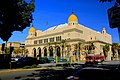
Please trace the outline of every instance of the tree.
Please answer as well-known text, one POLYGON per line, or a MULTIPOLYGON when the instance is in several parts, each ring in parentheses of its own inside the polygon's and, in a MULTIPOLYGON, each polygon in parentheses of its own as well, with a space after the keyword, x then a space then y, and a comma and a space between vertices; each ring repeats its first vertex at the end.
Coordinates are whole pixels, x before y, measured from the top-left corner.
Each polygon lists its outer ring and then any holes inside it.
POLYGON ((113 49, 111 49, 113 54, 113 58, 115 58, 117 54, 116 53, 118 52, 119 46, 117 43, 113 43, 111 48, 113 49))
MULTIPOLYGON (((114 0, 98 0, 101 2, 112 2, 114 0)), ((120 0, 116 0, 116 2, 120 4, 120 0)))
POLYGON ((66 44, 66 40, 62 39, 61 42, 62 52, 62 56, 63 58, 64 51, 66 44))
POLYGON ((108 44, 107 43, 104 47, 103 45, 103 52, 106 60, 107 55, 108 57, 108 53, 110 49, 110 48, 108 44))
POLYGON ((95 53, 92 51, 95 50, 95 44, 94 46, 93 42, 89 42, 88 49, 88 54, 89 54, 93 53, 91 54, 95 53))
POLYGON ((32 19, 32 14, 34 11, 35 6, 34 3, 35 0, 29 0, 30 2, 25 1, 27 0, 2 0, 0 3, 0 37, 2 40, 7 42, 12 35, 13 32, 16 31, 22 31, 27 27, 29 27, 31 22, 32 22, 33 18, 32 19))
POLYGON ((82 43, 78 42, 77 45, 77 57, 78 63, 80 60, 80 56, 81 52, 80 51, 82 43))
POLYGON ((118 56, 120 56, 120 45, 119 43, 118 50, 118 56))

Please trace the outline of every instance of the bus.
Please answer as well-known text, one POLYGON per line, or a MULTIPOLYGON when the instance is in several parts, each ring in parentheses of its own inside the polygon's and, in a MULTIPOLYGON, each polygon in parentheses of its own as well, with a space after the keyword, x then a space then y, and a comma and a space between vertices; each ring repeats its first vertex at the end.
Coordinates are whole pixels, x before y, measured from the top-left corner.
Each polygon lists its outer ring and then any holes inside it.
POLYGON ((86 57, 86 63, 99 63, 104 61, 104 56, 99 54, 88 54, 86 57))

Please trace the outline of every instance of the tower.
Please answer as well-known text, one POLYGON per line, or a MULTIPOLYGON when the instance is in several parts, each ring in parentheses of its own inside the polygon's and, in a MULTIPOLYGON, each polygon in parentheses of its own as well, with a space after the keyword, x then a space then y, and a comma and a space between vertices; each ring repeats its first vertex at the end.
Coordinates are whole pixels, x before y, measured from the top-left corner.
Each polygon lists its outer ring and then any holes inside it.
POLYGON ((102 28, 102 33, 103 35, 106 34, 106 29, 104 28, 102 28))
POLYGON ((29 30, 29 35, 27 36, 31 37, 35 37, 36 35, 36 31, 34 27, 33 28, 33 24, 32 26, 29 30))
POLYGON ((76 14, 75 16, 73 11, 72 14, 69 16, 68 21, 68 25, 71 26, 77 26, 78 24, 78 17, 77 19, 76 14))

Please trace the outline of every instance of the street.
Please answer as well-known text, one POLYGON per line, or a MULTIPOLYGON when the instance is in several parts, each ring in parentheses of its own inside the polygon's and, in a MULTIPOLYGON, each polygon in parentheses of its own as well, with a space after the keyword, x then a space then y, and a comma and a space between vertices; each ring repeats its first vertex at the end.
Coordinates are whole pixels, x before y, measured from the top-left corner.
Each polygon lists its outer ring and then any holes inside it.
POLYGON ((25 79, 30 80, 32 80, 30 79, 35 80, 44 80, 42 79, 46 80, 57 79, 57 80, 61 79, 65 79, 67 77, 71 75, 75 72, 76 69, 70 68, 57 67, 55 68, 56 67, 52 67, 50 68, 46 69, 48 68, 44 69, 46 68, 41 69, 43 68, 39 69, 34 69, 26 70, 18 71, 20 70, 14 71, 13 72, 11 71, 12 72, 0 73, 0 80, 27 80, 25 79))
POLYGON ((27 77, 27 75, 29 75, 36 72, 37 71, 31 70, 19 71, 20 70, 16 71, 11 72, 13 71, 9 72, 0 73, 0 80, 16 80, 17 79, 18 80, 20 78, 27 77))
POLYGON ((10 69, 0 70, 0 80, 54 80, 52 79, 60 80, 62 79, 63 80, 67 77, 73 75, 73 73, 79 69, 79 70, 85 67, 89 67, 93 68, 91 67, 103 68, 116 69, 119 64, 119 61, 113 61, 109 62, 108 61, 104 62, 100 64, 87 65, 81 64, 76 63, 76 64, 69 66, 71 65, 66 65, 62 63, 61 64, 57 64, 57 65, 53 63, 47 64, 49 63, 45 64, 40 64, 38 65, 43 67, 39 68, 25 69, 10 69))

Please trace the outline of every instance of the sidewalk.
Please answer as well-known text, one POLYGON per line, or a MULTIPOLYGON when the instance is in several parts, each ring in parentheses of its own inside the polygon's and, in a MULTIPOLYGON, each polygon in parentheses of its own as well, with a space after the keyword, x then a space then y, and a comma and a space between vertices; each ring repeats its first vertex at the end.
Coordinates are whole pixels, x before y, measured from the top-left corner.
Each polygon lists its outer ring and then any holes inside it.
POLYGON ((43 69, 49 69, 47 68, 35 68, 25 69, 22 68, 18 69, 0 69, 0 74, 5 74, 11 72, 17 72, 26 71, 33 70, 37 70, 40 69, 38 70, 43 69))
POLYGON ((120 60, 117 60, 113 61, 105 61, 101 63, 103 64, 120 64, 120 60))

